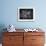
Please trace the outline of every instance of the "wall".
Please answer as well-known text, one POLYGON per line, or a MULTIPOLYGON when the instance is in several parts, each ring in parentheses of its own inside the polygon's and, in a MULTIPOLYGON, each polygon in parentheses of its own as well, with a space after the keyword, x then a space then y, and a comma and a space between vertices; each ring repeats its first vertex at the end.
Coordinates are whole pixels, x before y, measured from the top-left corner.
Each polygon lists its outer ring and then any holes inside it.
POLYGON ((18 0, 20 1, 16 0, 0 0, 0 27, 5 27, 10 24, 12 24, 17 28, 30 28, 28 27, 32 28, 30 27, 35 28, 39 27, 46 28, 46 7, 45 3, 46 5, 46 0, 18 0), (31 7, 35 8, 35 21, 33 22, 18 22, 17 19, 17 8, 19 8, 20 7, 31 7))

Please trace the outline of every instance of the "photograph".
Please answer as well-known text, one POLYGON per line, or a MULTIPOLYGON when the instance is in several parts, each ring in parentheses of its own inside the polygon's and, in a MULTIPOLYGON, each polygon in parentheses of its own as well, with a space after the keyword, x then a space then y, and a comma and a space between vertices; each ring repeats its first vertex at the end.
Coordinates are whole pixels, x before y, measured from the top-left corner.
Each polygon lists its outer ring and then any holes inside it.
POLYGON ((18 11, 18 21, 33 21, 35 16, 34 17, 35 13, 34 15, 34 9, 32 8, 19 8, 18 11))

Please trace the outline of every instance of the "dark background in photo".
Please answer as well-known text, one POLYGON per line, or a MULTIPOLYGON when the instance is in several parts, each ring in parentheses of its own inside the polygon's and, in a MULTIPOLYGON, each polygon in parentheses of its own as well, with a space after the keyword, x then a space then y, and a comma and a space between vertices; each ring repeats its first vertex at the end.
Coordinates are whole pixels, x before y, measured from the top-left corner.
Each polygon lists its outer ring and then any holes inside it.
POLYGON ((19 9, 19 13, 20 19, 33 19, 33 9, 19 9))

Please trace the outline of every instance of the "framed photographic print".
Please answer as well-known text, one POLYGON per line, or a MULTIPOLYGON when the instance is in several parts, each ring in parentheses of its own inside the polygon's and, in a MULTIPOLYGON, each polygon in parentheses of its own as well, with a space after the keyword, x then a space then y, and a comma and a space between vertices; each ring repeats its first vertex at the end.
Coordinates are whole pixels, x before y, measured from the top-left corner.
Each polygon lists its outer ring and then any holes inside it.
POLYGON ((35 19, 35 9, 30 7, 19 7, 18 10, 18 21, 34 21, 35 19))

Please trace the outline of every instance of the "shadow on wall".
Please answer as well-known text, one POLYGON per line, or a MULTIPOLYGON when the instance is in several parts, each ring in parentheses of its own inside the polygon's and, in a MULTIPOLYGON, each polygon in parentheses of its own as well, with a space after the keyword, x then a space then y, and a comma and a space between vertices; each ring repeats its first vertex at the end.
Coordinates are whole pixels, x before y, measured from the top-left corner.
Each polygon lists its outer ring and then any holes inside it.
POLYGON ((0 24, 0 43, 2 43, 2 36, 4 35, 1 33, 6 31, 7 30, 2 30, 7 27, 3 24, 0 24))

